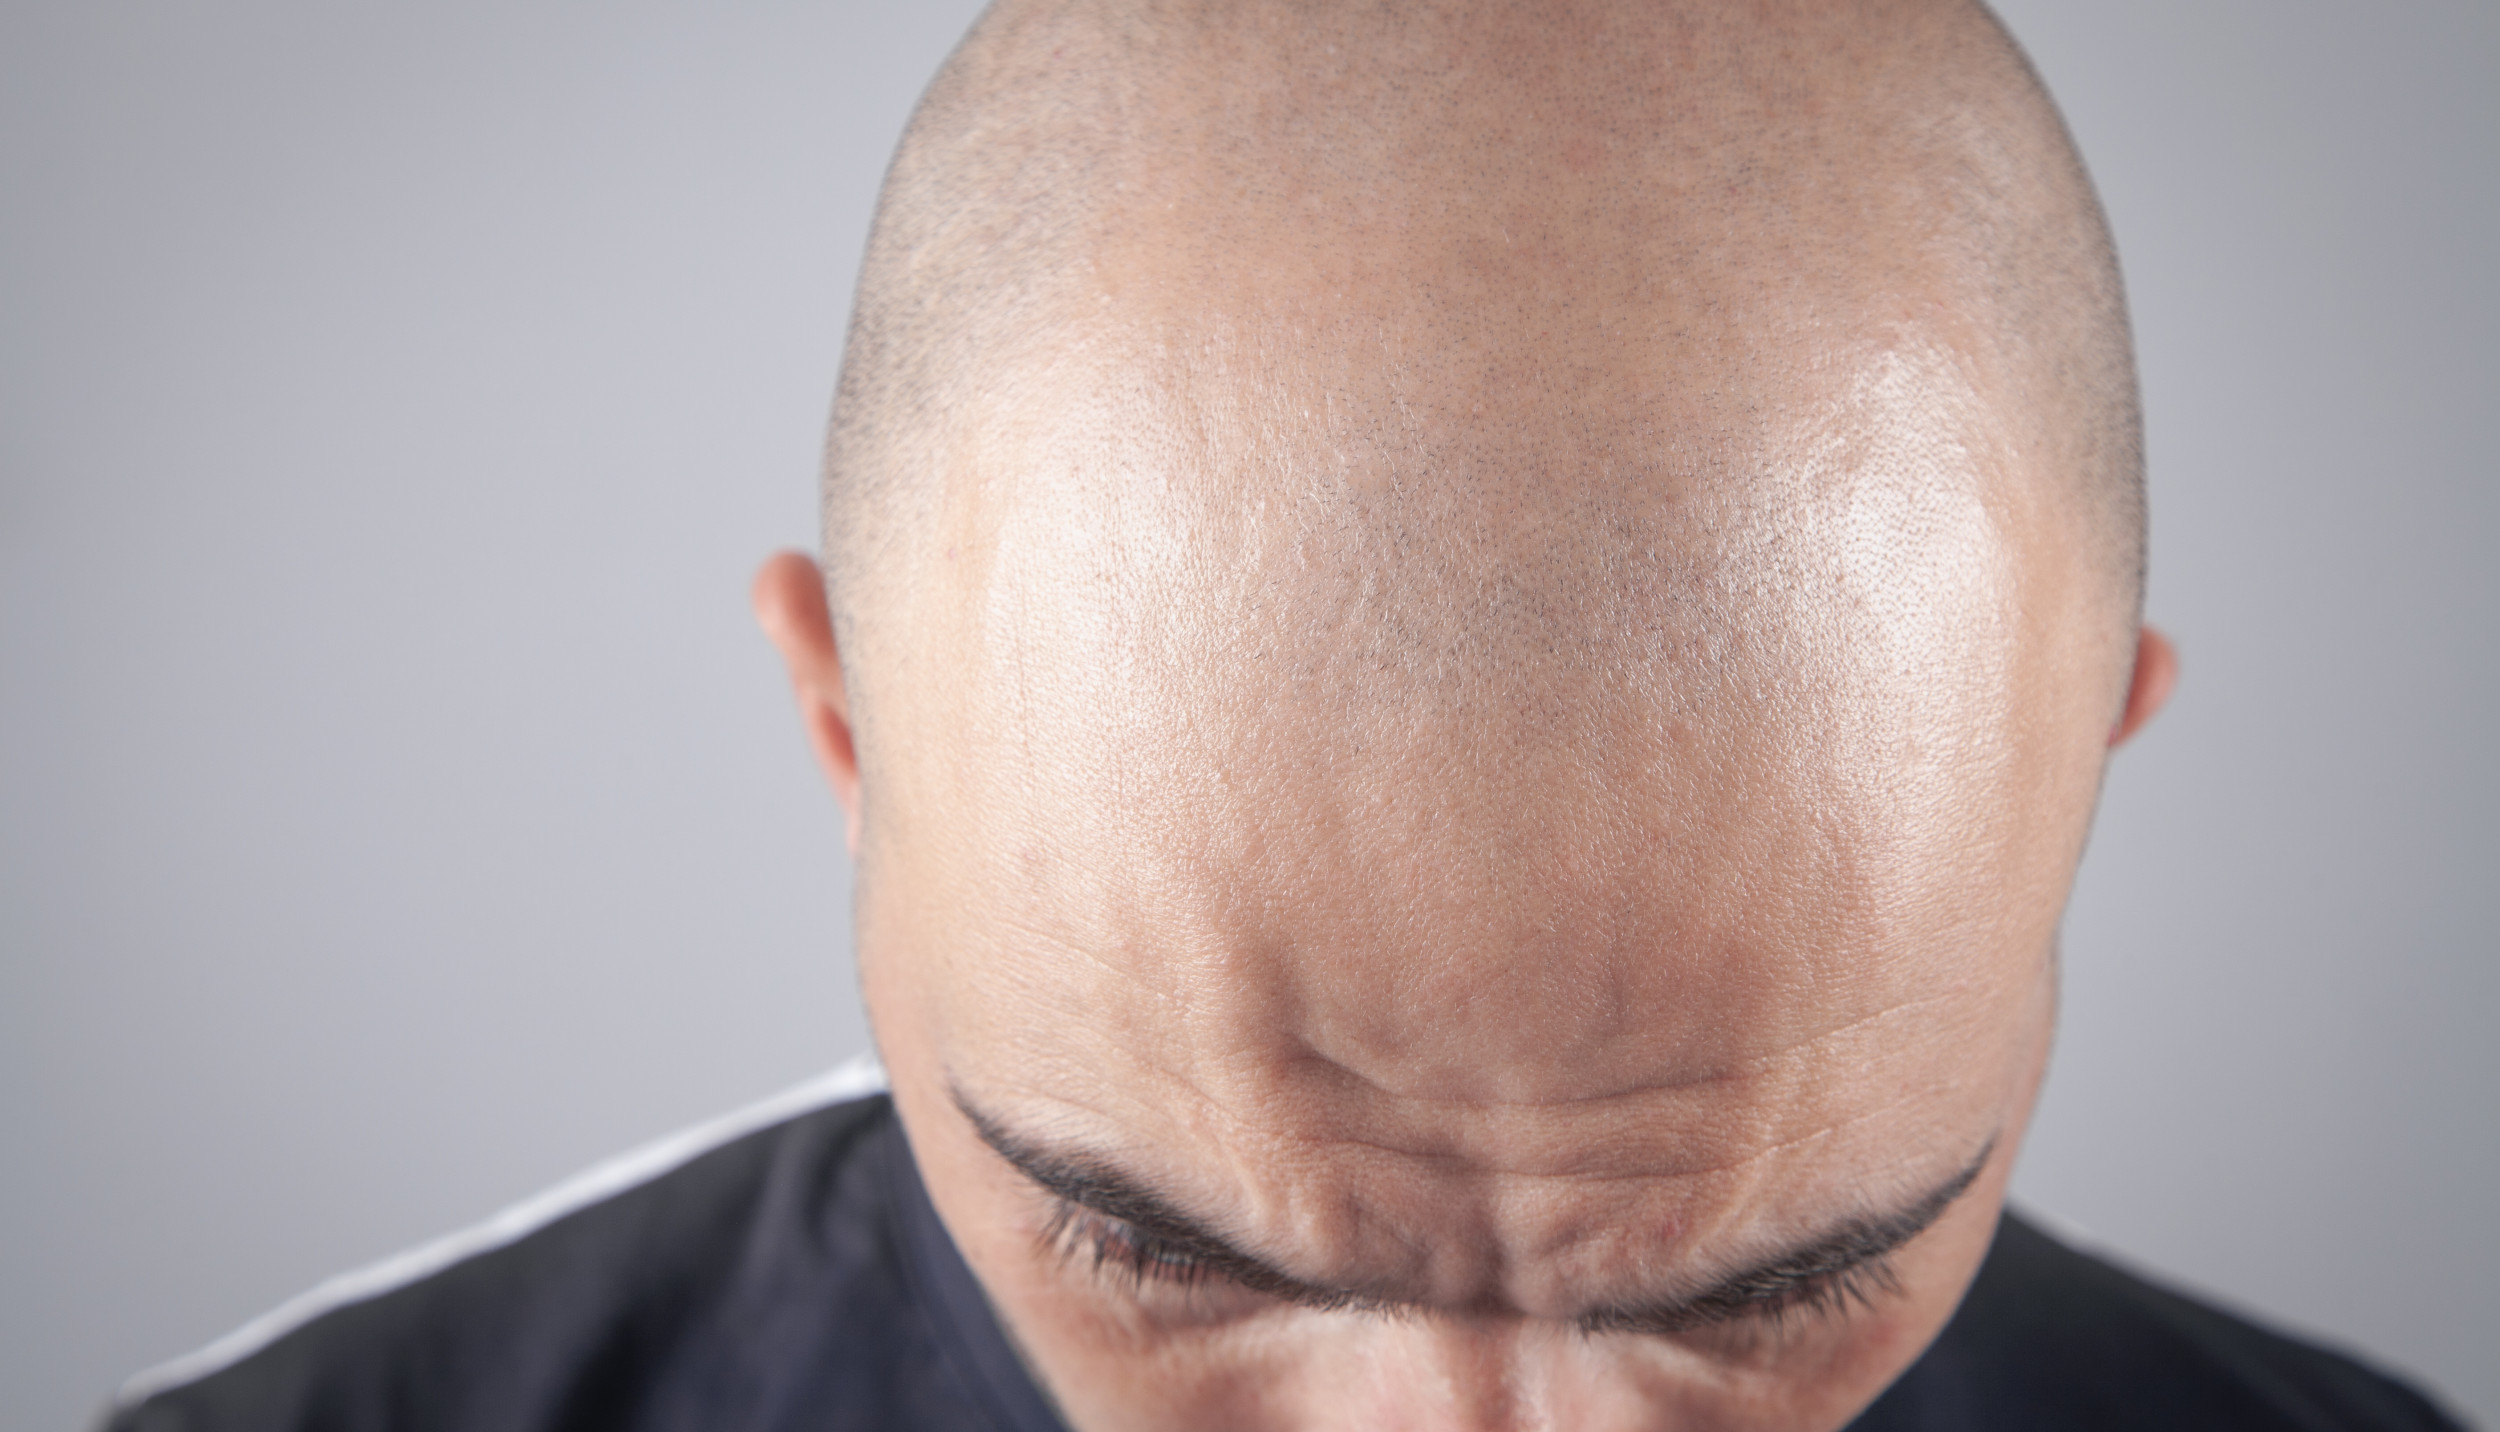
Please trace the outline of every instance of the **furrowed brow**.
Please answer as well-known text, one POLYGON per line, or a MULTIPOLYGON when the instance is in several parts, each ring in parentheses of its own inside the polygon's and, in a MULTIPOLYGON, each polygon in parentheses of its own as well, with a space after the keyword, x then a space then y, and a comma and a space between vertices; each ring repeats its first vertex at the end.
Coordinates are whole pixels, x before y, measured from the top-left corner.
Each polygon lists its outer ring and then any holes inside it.
POLYGON ((1784 1303, 1834 1277, 1881 1266, 1880 1260, 1924 1232, 1974 1183, 1992 1155, 1996 1141, 1993 1135, 1967 1167, 1909 1204, 1891 1213, 1855 1218, 1820 1237, 1722 1279, 1696 1293, 1666 1301, 1595 1310, 1578 1319, 1583 1331, 1674 1334, 1732 1321, 1784 1303))
POLYGON ((1032 1183, 1055 1198, 1126 1225, 1243 1286, 1300 1305, 1328 1311, 1378 1307, 1383 1303, 1346 1290, 1325 1287, 1297 1279, 1243 1249, 1176 1207, 1147 1182, 1094 1155, 1045 1148, 1009 1130, 969 1102, 959 1089, 949 1089, 954 1103, 989 1148, 1032 1183))
MULTIPOLYGON (((1090 1153, 1049 1149, 1008 1129, 950 1086, 952 1101, 988 1147, 1030 1182, 1059 1200, 1121 1223, 1251 1290, 1322 1311, 1387 1311, 1414 1306, 1405 1301, 1307 1282, 1250 1253, 1169 1202, 1150 1182, 1090 1153)), ((1964 1169, 1898 1211, 1850 1220, 1823 1236, 1726 1277, 1690 1296, 1592 1311, 1576 1319, 1583 1331, 1658 1334, 1686 1332, 1735 1320, 1780 1304, 1828 1278, 1868 1268, 1924 1232, 1974 1183, 1994 1152, 1993 1135, 1964 1169)))

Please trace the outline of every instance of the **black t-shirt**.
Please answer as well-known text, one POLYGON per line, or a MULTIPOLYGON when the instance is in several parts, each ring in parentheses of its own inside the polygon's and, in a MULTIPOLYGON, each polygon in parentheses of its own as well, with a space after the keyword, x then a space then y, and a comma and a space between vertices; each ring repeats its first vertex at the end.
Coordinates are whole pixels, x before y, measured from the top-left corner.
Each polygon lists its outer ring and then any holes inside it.
MULTIPOLYGON (((1065 1432, 1017 1358, 927 1198, 888 1098, 874 1095, 807 1110, 700 1153, 664 1172, 546 1220, 526 1211, 481 1251, 384 1290, 351 1283, 325 1307, 238 1337, 238 1345, 137 1383, 104 1424, 110 1432, 575 1432, 1065 1432)), ((2061 1429, 2431 1429, 2457 1426, 2419 1393, 2350 1359, 2256 1327, 2080 1254, 2009 1214, 1965 1302, 1937 1341, 1853 1426, 1866 1432, 2057 1432, 2061 1429)))

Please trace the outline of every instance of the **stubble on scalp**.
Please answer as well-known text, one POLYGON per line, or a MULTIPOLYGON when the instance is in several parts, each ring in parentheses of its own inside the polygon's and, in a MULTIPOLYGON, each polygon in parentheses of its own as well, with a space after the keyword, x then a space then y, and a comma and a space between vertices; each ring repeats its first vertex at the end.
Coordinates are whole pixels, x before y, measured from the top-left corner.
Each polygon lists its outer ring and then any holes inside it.
MULTIPOLYGON (((1711 460, 1673 431, 1616 431, 1571 382, 1568 328, 1602 328, 1614 308, 1686 295, 1661 365, 1718 360, 1719 399, 1740 409, 1781 373, 1780 330, 1890 320, 1927 331, 1986 373, 2040 480, 2072 485, 2095 549, 2131 607, 2142 559, 2140 438, 2122 298, 2105 224, 2055 110, 2009 38, 1979 6, 1942 2, 1831 7, 1577 4, 1424 7, 1332 4, 1001 4, 985 15, 923 99, 887 182, 861 285, 824 469, 827 553, 839 609, 850 620, 929 555, 940 506, 998 445, 992 428, 1026 426, 1122 377, 1151 384, 1162 365, 1252 359, 1214 351, 1226 341, 1279 350, 1398 305, 1444 308, 1434 341, 1481 345, 1487 382, 1547 380, 1565 427, 1590 431, 1622 484, 1711 460), (1473 267, 1529 305, 1431 289, 1473 267), (1549 233, 1521 236, 1508 219, 1543 209, 1549 233), (1417 242, 1441 264, 1399 273, 1417 242)), ((1388 371, 1338 385, 1346 411, 1311 417, 1377 441, 1392 462, 1429 470, 1439 456, 1414 390, 1388 371)), ((1289 488, 1325 478, 1308 470, 1273 475, 1289 488)))
POLYGON ((894 161, 864 271, 825 461, 826 562, 878 832, 887 694, 939 690, 1027 740, 1054 722, 1179 770, 1221 767, 1204 734, 1298 711, 1324 762, 1349 749, 1466 735, 1474 786, 1537 778, 1542 757, 1697 721, 1752 731, 1780 723, 1844 783, 1915 746, 1968 768, 1992 760, 1992 737, 1949 749, 1960 725, 2013 720, 2008 653, 2132 628, 2144 561, 2140 425, 2118 271, 2091 187, 2047 95, 1995 20, 1975 4, 1411 6, 1002 3, 985 16, 931 87, 894 161), (1998 705, 1976 717, 1937 704, 1939 671, 1998 705))

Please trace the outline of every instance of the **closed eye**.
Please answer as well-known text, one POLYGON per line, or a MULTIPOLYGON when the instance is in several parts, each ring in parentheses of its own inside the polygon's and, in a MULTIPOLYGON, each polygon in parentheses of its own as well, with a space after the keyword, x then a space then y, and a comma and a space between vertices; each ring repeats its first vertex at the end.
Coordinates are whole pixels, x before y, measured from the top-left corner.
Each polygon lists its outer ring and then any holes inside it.
POLYGON ((1054 1200, 1054 1210, 1042 1233, 1042 1243, 1066 1264, 1088 1263, 1095 1274, 1132 1292, 1150 1282, 1188 1287, 1225 1276, 1213 1264, 1176 1243, 1065 1200, 1054 1200))
POLYGON ((1900 1296, 1904 1288, 1890 1256, 1875 1256, 1841 1267, 1767 1281, 1765 1285, 1744 1288, 1737 1296, 1722 1296, 1653 1311, 1603 1310, 1580 1318, 1579 1325, 1585 1332, 1675 1335, 1716 1327, 1752 1325, 1783 1331, 1792 1318, 1813 1322, 1843 1318, 1857 1310, 1872 1310, 1883 1300, 1900 1296))
MULTIPOLYGON (((1388 1295, 1309 1283, 1240 1248, 1165 1197, 1153 1184, 1086 1150, 1053 1150, 1009 1131, 954 1088, 955 1104, 985 1144, 1050 1200, 1051 1213, 1038 1242, 1065 1263, 1088 1263, 1099 1277, 1140 1297, 1148 1287, 1229 1288, 1316 1311, 1413 1312, 1415 1307, 1388 1295)), ((1582 1331, 1671 1335, 1718 1327, 1779 1325, 1789 1316, 1840 1317, 1900 1291, 1889 1255, 1922 1233, 1975 1182, 1996 1147, 1993 1135, 1962 1170, 1904 1206, 1844 1221, 1823 1234, 1700 1290, 1665 1301, 1597 1309, 1575 1320, 1582 1331)))
MULTIPOLYGON (((1880 1299, 1900 1295, 1901 1283, 1889 1257, 1880 1257, 1758 1290, 1742 1305, 1712 1308, 1669 1320, 1655 1315, 1600 1313, 1579 1320, 1583 1332, 1669 1336, 1709 1327, 1751 1324, 1782 1331, 1793 1317, 1810 1322, 1846 1317, 1853 1309, 1872 1309, 1880 1299)), ((1217 1282, 1233 1282, 1221 1267, 1177 1242, 1065 1200, 1057 1200, 1040 1239, 1063 1264, 1083 1266, 1105 1282, 1134 1296, 1152 1285, 1191 1288, 1217 1282)), ((1384 1307, 1349 1298, 1340 1307, 1368 1311, 1389 1311, 1384 1307)))

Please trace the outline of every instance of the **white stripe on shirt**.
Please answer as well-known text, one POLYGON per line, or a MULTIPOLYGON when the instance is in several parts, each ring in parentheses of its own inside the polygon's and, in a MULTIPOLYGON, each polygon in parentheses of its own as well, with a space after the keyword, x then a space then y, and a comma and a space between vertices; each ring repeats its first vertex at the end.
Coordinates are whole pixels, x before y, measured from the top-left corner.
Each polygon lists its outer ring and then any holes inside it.
POLYGON ((650 1181, 740 1137, 816 1109, 886 1091, 886 1073, 873 1053, 863 1053, 835 1068, 763 1100, 609 1158, 474 1225, 327 1280, 199 1349, 134 1375, 118 1390, 114 1410, 129 1408, 165 1390, 193 1382, 239 1362, 301 1326, 333 1310, 407 1286, 467 1258, 510 1244, 569 1214, 650 1181))

